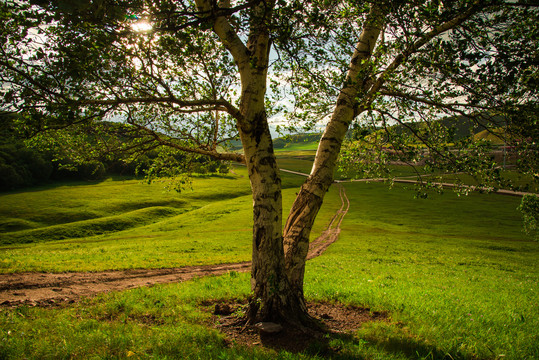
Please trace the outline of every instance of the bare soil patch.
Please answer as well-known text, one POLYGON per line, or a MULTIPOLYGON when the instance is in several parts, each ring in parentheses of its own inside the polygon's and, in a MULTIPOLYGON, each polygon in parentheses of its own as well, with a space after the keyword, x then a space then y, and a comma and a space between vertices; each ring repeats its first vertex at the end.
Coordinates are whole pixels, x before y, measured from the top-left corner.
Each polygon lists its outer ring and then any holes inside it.
POLYGON ((373 312, 368 308, 325 302, 308 302, 309 313, 321 322, 325 330, 315 331, 308 329, 291 328, 285 326, 282 331, 275 334, 265 334, 254 327, 244 326, 242 316, 247 306, 246 300, 229 300, 228 302, 216 301, 207 301, 200 304, 213 314, 209 324, 226 335, 226 340, 230 346, 263 347, 278 350, 284 350, 295 353, 304 352, 327 356, 336 355, 342 349, 331 345, 331 340, 336 338, 345 339, 350 339, 355 331, 359 329, 365 322, 382 321, 388 318, 387 312, 373 312))
POLYGON ((187 281, 194 278, 215 275, 221 275, 231 271, 245 272, 250 270, 250 261, 241 263, 199 266, 176 268, 152 269, 138 269, 118 271, 74 273, 63 273, 59 274, 47 273, 0 274, 0 305, 13 307, 21 305, 36 306, 55 306, 65 303, 72 303, 83 297, 92 296, 99 293, 124 290, 144 286, 151 286, 156 284, 187 281))

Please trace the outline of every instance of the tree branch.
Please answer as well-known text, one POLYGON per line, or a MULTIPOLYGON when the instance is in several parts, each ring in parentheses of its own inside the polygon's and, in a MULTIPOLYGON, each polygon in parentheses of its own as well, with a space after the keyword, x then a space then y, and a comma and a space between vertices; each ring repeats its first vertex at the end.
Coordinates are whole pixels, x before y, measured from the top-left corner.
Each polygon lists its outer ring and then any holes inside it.
POLYGON ((492 107, 486 107, 478 105, 474 105, 470 104, 453 102, 454 103, 445 103, 403 92, 394 90, 386 90, 382 89, 378 94, 386 96, 397 97, 407 99, 412 101, 422 103, 436 107, 441 108, 447 109, 455 112, 462 113, 462 110, 457 109, 458 107, 465 108, 471 108, 483 110, 492 110, 492 107))
POLYGON ((167 139, 162 138, 159 134, 152 130, 144 126, 136 124, 132 124, 139 129, 145 132, 151 136, 159 143, 163 145, 183 151, 193 153, 209 156, 217 160, 236 161, 234 162, 245 163, 245 158, 243 154, 229 153, 220 153, 215 150, 206 150, 198 148, 193 148, 186 146, 181 145, 167 139))
POLYGON ((212 110, 224 110, 237 120, 241 120, 243 118, 239 110, 229 102, 223 99, 211 100, 180 100, 174 97, 153 97, 138 97, 128 98, 108 99, 98 100, 100 99, 86 100, 82 100, 75 102, 84 105, 108 105, 115 106, 125 104, 149 104, 166 103, 173 104, 183 107, 195 108, 194 109, 186 110, 182 112, 191 113, 212 110))
MULTIPOLYGON (((214 6, 215 2, 210 0, 195 0, 196 5, 201 14, 209 13, 211 16, 203 18, 206 21, 213 21, 213 29, 224 45, 229 51, 238 65, 239 69, 247 69, 250 61, 249 51, 244 43, 240 38, 226 17, 222 12, 216 11, 219 9, 214 6)), ((254 4, 258 3, 260 1, 253 1, 254 4)), ((249 3, 245 5, 254 5, 249 3)))
POLYGON ((57 98, 61 98, 65 100, 65 98, 60 94, 50 90, 48 87, 44 86, 40 83, 34 79, 27 73, 13 66, 8 62, 0 60, 0 66, 5 68, 17 74, 22 77, 38 89, 45 93, 57 98))
MULTIPOLYGON (((206 22, 213 22, 219 17, 228 17, 235 14, 240 11, 247 9, 263 1, 264 0, 252 0, 246 2, 243 4, 232 7, 226 7, 212 6, 216 3, 213 1, 210 5, 211 9, 205 11, 203 10, 194 12, 192 11, 176 12, 171 14, 167 13, 163 13, 165 18, 172 17, 179 17, 186 16, 197 17, 197 19, 178 25, 168 25, 164 27, 159 27, 155 29, 174 32, 191 27, 200 25, 206 22)), ((163 14, 158 14, 155 15, 158 17, 163 14)))
POLYGON ((386 80, 404 61, 435 37, 447 31, 452 29, 466 21, 480 10, 487 6, 481 0, 477 0, 469 8, 453 18, 430 31, 424 34, 418 39, 407 47, 404 51, 398 54, 393 61, 378 77, 370 89, 364 101, 358 104, 358 113, 359 113, 369 108, 377 94, 380 91, 386 80))

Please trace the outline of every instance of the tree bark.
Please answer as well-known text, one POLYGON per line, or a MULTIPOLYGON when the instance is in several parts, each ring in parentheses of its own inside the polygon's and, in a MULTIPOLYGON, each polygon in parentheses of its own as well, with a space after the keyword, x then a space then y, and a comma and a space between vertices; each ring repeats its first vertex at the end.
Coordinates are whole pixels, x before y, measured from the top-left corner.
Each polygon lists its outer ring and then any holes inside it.
POLYGON ((287 322, 304 322, 300 320, 308 315, 302 298, 298 298, 292 290, 285 270, 282 229, 282 204, 281 181, 273 149, 271 137, 264 110, 254 115, 252 128, 241 132, 252 191, 253 201, 253 232, 251 285, 253 296, 248 314, 248 322, 253 323, 258 321, 287 322))
POLYGON ((292 287, 297 296, 303 298, 303 283, 306 259, 309 246, 309 237, 314 221, 323 202, 324 196, 333 182, 333 177, 339 153, 348 128, 354 118, 358 115, 358 102, 369 89, 371 82, 368 62, 380 34, 383 20, 383 11, 374 4, 367 18, 366 23, 352 56, 344 86, 339 95, 331 118, 320 141, 311 173, 301 188, 292 207, 284 229, 284 240, 285 262, 288 277, 292 287))
MULTIPOLYGON (((282 228, 282 204, 281 181, 275 157, 265 109, 265 96, 270 47, 270 36, 268 26, 272 15, 273 1, 267 1, 256 5, 252 10, 249 34, 246 44, 241 40, 224 17, 218 17, 214 23, 214 30, 235 59, 241 79, 242 93, 237 124, 244 151, 245 162, 248 169, 253 199, 253 228, 251 286, 253 292, 247 320, 250 324, 260 321, 271 321, 281 323, 305 324, 308 316, 303 297, 299 297, 292 290, 285 269, 282 228)), ((212 4, 207 0, 197 0, 197 6, 206 12, 212 12, 212 4)))

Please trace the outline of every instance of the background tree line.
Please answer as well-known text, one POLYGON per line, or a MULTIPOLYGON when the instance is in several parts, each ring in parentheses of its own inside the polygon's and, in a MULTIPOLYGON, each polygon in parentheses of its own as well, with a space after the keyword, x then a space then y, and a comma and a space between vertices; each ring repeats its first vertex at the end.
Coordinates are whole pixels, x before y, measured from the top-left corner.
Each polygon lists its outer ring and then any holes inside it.
POLYGON ((187 154, 181 151, 153 144, 148 146, 142 151, 137 147, 141 140, 129 126, 112 122, 103 122, 99 126, 108 128, 108 134, 105 138, 91 127, 83 126, 63 130, 55 136, 48 134, 25 134, 15 131, 14 123, 18 120, 17 116, 2 113, 0 129, 0 192, 57 181, 68 180, 101 180, 110 176, 145 177, 150 181, 157 176, 170 176, 190 174, 223 173, 228 172, 228 163, 212 159, 207 156, 187 154))

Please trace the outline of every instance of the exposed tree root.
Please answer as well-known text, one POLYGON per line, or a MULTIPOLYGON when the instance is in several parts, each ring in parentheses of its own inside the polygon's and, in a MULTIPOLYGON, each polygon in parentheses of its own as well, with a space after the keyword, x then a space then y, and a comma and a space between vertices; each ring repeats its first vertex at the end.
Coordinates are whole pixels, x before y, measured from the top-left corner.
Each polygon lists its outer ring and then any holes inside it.
MULTIPOLYGON (((291 325, 283 327, 282 331, 275 333, 265 333, 256 327, 245 325, 244 314, 248 306, 244 300, 227 300, 226 306, 229 310, 229 314, 218 314, 214 313, 208 325, 215 327, 220 331, 226 334, 227 340, 231 345, 235 343, 250 347, 260 346, 297 353, 304 352, 329 357, 341 354, 341 349, 330 344, 332 339, 349 339, 352 333, 359 328, 366 322, 377 321, 384 321, 388 314, 380 312, 373 312, 369 309, 355 306, 348 306, 337 303, 317 302, 308 302, 307 306, 312 317, 318 321, 318 327, 295 326, 291 325)), ((200 304, 210 311, 216 307, 221 306, 222 302, 212 301, 206 301, 200 304)))

